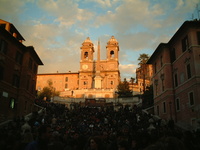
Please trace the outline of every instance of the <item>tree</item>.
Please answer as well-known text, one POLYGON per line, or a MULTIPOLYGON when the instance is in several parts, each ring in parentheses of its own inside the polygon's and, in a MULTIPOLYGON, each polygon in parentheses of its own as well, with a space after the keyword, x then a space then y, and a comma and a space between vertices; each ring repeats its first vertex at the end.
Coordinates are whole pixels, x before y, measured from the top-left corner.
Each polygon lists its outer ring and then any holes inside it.
POLYGON ((133 91, 133 86, 135 79, 136 78, 131 77, 130 80, 130 82, 132 86, 132 93, 133 91))
POLYGON ((153 97, 153 86, 151 85, 147 87, 146 86, 146 90, 142 96, 142 104, 143 108, 147 108, 153 106, 154 102, 153 97))
POLYGON ((149 58, 149 55, 144 53, 142 55, 141 53, 138 59, 139 63, 137 64, 140 65, 141 70, 142 74, 143 82, 143 92, 145 92, 145 83, 146 75, 146 71, 147 67, 146 69, 146 64, 149 58))
POLYGON ((118 97, 131 97, 132 96, 132 92, 129 88, 129 84, 126 80, 126 78, 124 78, 124 81, 119 83, 118 88, 117 86, 118 92, 118 97))
POLYGON ((138 59, 139 63, 137 64, 139 65, 142 66, 140 65, 146 64, 147 60, 148 62, 149 56, 149 55, 144 53, 142 55, 141 53, 138 59))
POLYGON ((52 97, 57 96, 59 96, 60 92, 54 90, 56 89, 53 87, 53 83, 51 79, 50 79, 47 81, 48 85, 49 86, 45 86, 42 91, 39 91, 38 94, 38 99, 45 99, 45 97, 47 101, 50 101, 52 97))

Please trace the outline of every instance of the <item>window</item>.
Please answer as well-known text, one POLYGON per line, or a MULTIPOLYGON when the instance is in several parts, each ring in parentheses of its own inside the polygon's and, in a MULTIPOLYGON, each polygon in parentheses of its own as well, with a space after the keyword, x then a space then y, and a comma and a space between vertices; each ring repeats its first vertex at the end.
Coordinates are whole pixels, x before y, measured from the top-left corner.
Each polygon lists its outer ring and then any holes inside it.
POLYGON ((176 59, 176 51, 174 47, 171 52, 171 62, 173 63, 176 59))
POLYGON ((1 65, 0 67, 0 80, 3 80, 4 78, 4 69, 1 65))
POLYGON ((165 89, 164 83, 162 79, 162 91, 166 90, 165 89))
POLYGON ((159 117, 159 105, 157 105, 157 114, 159 117))
POLYGON ((87 85, 87 81, 83 81, 85 82, 82 84, 87 85))
POLYGON ((189 102, 190 106, 193 106, 194 104, 194 96, 193 92, 190 92, 189 95, 189 102))
POLYGON ((180 83, 182 84, 185 80, 185 76, 183 72, 180 74, 180 83))
POLYGON ((84 55, 84 59, 88 59, 88 52, 85 52, 84 55))
POLYGON ((20 81, 20 77, 18 75, 14 74, 13 76, 13 80, 12 85, 16 87, 19 87, 20 81))
POLYGON ((68 84, 65 84, 65 88, 68 88, 68 84))
POLYGON ((163 57, 161 55, 160 59, 161 67, 163 66, 163 57))
POLYGON ((17 51, 15 58, 15 61, 20 64, 22 64, 22 60, 23 56, 20 52, 17 51))
POLYGON ((187 78, 190 79, 191 77, 191 69, 190 64, 187 64, 186 68, 187 66, 187 78))
POLYGON ((66 76, 65 81, 68 82, 68 77, 67 78, 66 76))
POLYGON ((177 87, 178 85, 178 80, 177 73, 175 73, 174 78, 174 86, 177 87))
POLYGON ((7 52, 7 42, 1 39, 0 42, 0 52, 4 53, 5 55, 7 52))
POLYGON ((164 84, 164 74, 161 74, 160 78, 161 78, 162 87, 162 91, 164 91, 164 87, 165 89, 164 84))
POLYGON ((187 35, 182 41, 182 52, 186 52, 184 51, 188 50, 189 46, 188 39, 187 35))
POLYGON ((157 63, 155 63, 154 68, 156 74, 157 71, 157 63))
POLYGON ((29 90, 30 86, 30 82, 31 76, 29 75, 27 75, 27 80, 26 89, 29 90))
POLYGON ((155 94, 157 97, 158 93, 158 80, 156 79, 154 80, 155 90, 155 94))
POLYGON ((10 108, 13 109, 15 108, 15 100, 16 99, 12 98, 10 100, 10 108))
POLYGON ((113 81, 111 81, 110 84, 113 85, 113 81))
POLYGON ((114 50, 110 51, 110 58, 114 58, 114 51, 112 51, 114 50))
POLYGON ((163 113, 166 113, 166 104, 167 103, 163 102, 163 113))
POLYGON ((196 44, 200 45, 200 32, 197 32, 197 41, 198 43, 196 44))
POLYGON ((179 111, 180 109, 180 101, 178 97, 176 100, 176 110, 179 111))

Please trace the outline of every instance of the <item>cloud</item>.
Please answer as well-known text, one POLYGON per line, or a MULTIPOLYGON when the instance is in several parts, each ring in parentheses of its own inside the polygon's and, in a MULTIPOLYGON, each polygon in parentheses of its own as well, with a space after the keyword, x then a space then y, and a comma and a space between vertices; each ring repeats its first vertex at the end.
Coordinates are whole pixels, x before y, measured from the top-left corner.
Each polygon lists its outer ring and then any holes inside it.
POLYGON ((179 0, 178 2, 172 0, 168 1, 159 1, 151 4, 148 0, 144 1, 138 0, 130 1, 132 0, 124 0, 122 4, 112 11, 108 9, 107 14, 98 16, 96 19, 95 23, 99 26, 107 24, 112 28, 115 33, 119 38, 121 49, 123 49, 122 53, 126 53, 123 51, 141 51, 145 49, 151 49, 151 51, 156 48, 159 43, 164 42, 168 42, 175 32, 185 20, 185 14, 192 10, 191 6, 195 4, 198 0, 191 0, 192 5, 187 2, 189 1, 183 1, 179 0))
POLYGON ((44 73, 54 73, 58 71, 59 72, 70 72, 68 71, 74 72, 78 72, 79 68, 79 61, 76 60, 80 60, 80 56, 75 53, 69 52, 71 50, 62 48, 61 49, 57 49, 54 51, 48 51, 48 56, 43 59, 44 63, 44 66, 39 68, 39 72, 44 73))
POLYGON ((166 38, 165 34, 163 37, 159 38, 158 34, 160 33, 154 31, 162 26, 160 23, 156 21, 156 18, 162 16, 164 12, 163 12, 162 8, 159 4, 155 4, 151 6, 149 2, 147 1, 133 0, 135 1, 125 0, 122 4, 117 7, 114 11, 109 10, 106 15, 101 15, 96 18, 95 24, 97 24, 97 26, 105 25, 106 24, 110 25, 111 29, 114 31, 120 42, 120 46, 123 50, 124 51, 130 51, 128 50, 136 51, 145 49, 148 47, 149 49, 157 47, 155 45, 159 44, 158 39, 166 38))
POLYGON ((153 33, 143 32, 138 32, 140 33, 131 34, 121 35, 119 40, 122 42, 120 44, 121 46, 125 51, 128 50, 136 51, 144 49, 148 47, 149 49, 153 48, 152 46, 156 43, 154 42, 158 39, 156 39, 156 35, 152 34, 153 33))
POLYGON ((96 19, 101 21, 97 21, 100 22, 102 24, 107 23, 105 24, 109 24, 115 28, 118 32, 122 33, 126 32, 125 33, 129 30, 133 28, 142 26, 143 27, 148 27, 152 26, 152 22, 154 19, 156 17, 163 14, 163 12, 160 6, 157 4, 150 8, 149 9, 150 5, 147 1, 133 0, 135 1, 125 0, 124 3, 123 3, 117 7, 114 11, 108 11, 106 15, 97 17, 99 18, 96 19))
POLYGON ((123 74, 121 74, 121 80, 123 80, 125 78, 130 79, 131 77, 135 77, 135 71, 138 66, 133 64, 129 64, 125 65, 120 64, 119 67, 120 72, 123 72, 123 74))
POLYGON ((58 27, 54 24, 37 24, 33 26, 26 25, 28 26, 23 25, 23 32, 26 33, 26 37, 28 40, 23 44, 28 45, 34 45, 35 48, 39 56, 42 60, 44 64, 44 66, 39 68, 39 72, 42 73, 54 72, 58 71, 61 72, 65 72, 68 70, 76 72, 79 70, 79 63, 80 55, 80 47, 82 42, 85 37, 80 33, 79 32, 73 33, 69 30, 64 29, 64 27, 56 28, 58 27))
POLYGON ((14 0, 16 1, 10 0, 1 0, 0 5, 1 3, 0 8, 0 12, 1 16, 6 16, 4 17, 17 14, 23 11, 20 9, 24 4, 24 2, 20 0, 14 0))
POLYGON ((95 3, 97 7, 106 8, 111 7, 120 1, 121 0, 86 0, 84 1, 88 3, 91 2, 95 3))
POLYGON ((105 7, 111 7, 112 5, 111 6, 111 1, 109 0, 97 0, 96 2, 102 6, 105 7))
POLYGON ((114 35, 118 41, 120 46, 120 67, 121 75, 128 78, 134 77, 137 64, 137 59, 140 53, 148 52, 151 55, 160 42, 166 42, 170 39, 186 18, 190 18, 188 12, 194 13, 194 10, 199 0, 172 0, 164 1, 156 0, 152 1, 148 0, 95 0, 72 0, 74 1, 66 0, 14 0, 1 0, 0 9, 0 18, 13 23, 26 40, 25 45, 33 45, 44 64, 44 66, 39 68, 40 73, 56 72, 79 71, 80 48, 83 41, 89 36, 95 45, 95 51, 97 45, 98 37, 100 37, 102 59, 105 59, 106 51, 105 46, 111 35, 114 35), (25 15, 27 12, 31 12, 31 14, 25 15), (80 4, 84 4, 84 6, 80 6, 80 4), (38 13, 34 11, 40 11, 38 13))
MULTIPOLYGON (((51 15, 56 17, 55 22, 57 22, 61 25, 59 26, 72 27, 70 26, 77 24, 75 23, 81 22, 82 24, 83 25, 86 20, 86 22, 89 20, 93 17, 93 13, 92 13, 86 9, 81 9, 78 7, 78 3, 76 1, 62 0, 55 1, 53 0, 49 1, 43 0, 38 0, 37 3, 37 4, 40 8, 45 10, 45 11, 51 15)), ((81 27, 81 25, 79 24, 80 26, 78 27, 81 27)))
MULTIPOLYGON (((130 59, 130 55, 127 54, 128 51, 141 51, 146 48, 151 49, 155 49, 160 42, 168 42, 170 35, 166 33, 165 27, 173 26, 177 22, 175 17, 171 16, 167 16, 166 9, 164 9, 162 4, 151 4, 146 1, 130 1, 126 0, 123 4, 116 8, 114 12, 109 10, 106 15, 102 15, 97 17, 95 23, 96 27, 106 24, 110 24, 114 29, 120 42, 120 48, 124 51, 121 51, 120 60, 121 64, 130 59), (140 31, 142 27, 147 32, 140 31), (160 19, 160 17, 164 17, 165 15, 166 19, 160 19), (160 31, 155 33, 156 29, 160 29, 160 31)), ((42 8, 58 17, 55 21, 60 22, 60 29, 67 30, 61 27, 67 27, 71 26, 78 21, 82 21, 91 19, 92 15, 88 17, 87 14, 91 14, 91 12, 78 8, 77 4, 71 2, 63 5, 64 1, 60 1, 56 4, 52 3, 52 5, 46 5, 46 1, 40 1, 43 3, 40 3, 42 8), (89 18, 85 18, 78 12, 81 12, 89 18), (74 14, 70 15, 73 9, 74 14), (60 6, 60 10, 58 10, 58 6, 60 6), (69 14, 65 15, 67 11, 69 14), (68 10, 68 5, 70 7, 68 10), (65 8, 67 10, 65 13, 65 8)), ((131 68, 126 69, 128 65, 124 65, 120 70, 125 74, 130 73, 131 68)), ((109 8, 110 1, 95 1, 100 4, 102 8, 105 3, 109 8)), ((81 31, 82 38, 85 39, 84 32, 90 32, 89 28, 88 30, 83 31, 76 29, 77 33, 81 31)), ((184 4, 180 2, 172 9, 181 9, 178 7, 184 4)), ((80 51, 79 48, 82 42, 80 39, 77 45, 77 51, 80 51)), ((86 21, 85 23, 85 27, 92 27, 86 21)), ((164 5, 168 8, 171 6, 167 3, 164 5)), ((77 58, 79 61, 79 56, 75 56, 74 58, 77 58)), ((70 39, 62 35, 68 40, 70 39)), ((73 53, 68 50, 70 54, 73 53)), ((71 39, 74 36, 70 36, 71 39)), ((78 41, 73 41, 77 43, 78 41)), ((94 42, 94 44, 98 42, 94 42)))
POLYGON ((182 0, 177 0, 177 4, 175 9, 181 9, 179 8, 183 7, 184 3, 184 1, 182 0))
POLYGON ((177 2, 173 0, 167 1, 155 1, 155 3, 150 3, 151 1, 146 0, 140 1, 142 0, 136 0, 132 1, 128 0, 124 0, 122 4, 118 6, 115 10, 109 10, 108 9, 107 14, 98 16, 95 23, 99 25, 108 24, 116 31, 120 34, 126 34, 130 32, 130 30, 138 31, 141 29, 146 29, 147 32, 154 32, 158 30, 160 30, 161 33, 166 31, 169 27, 173 27, 174 25, 178 26, 180 22, 184 22, 185 20, 185 14, 193 10, 198 2, 197 1, 199 0, 183 1, 180 0, 177 2))
POLYGON ((25 11, 21 8, 27 3, 25 2, 29 2, 29 0, 22 0, 24 1, 20 0, 1 0, 0 3, 0 19, 6 20, 7 21, 13 23, 15 22, 16 23, 20 22, 19 16, 25 11))

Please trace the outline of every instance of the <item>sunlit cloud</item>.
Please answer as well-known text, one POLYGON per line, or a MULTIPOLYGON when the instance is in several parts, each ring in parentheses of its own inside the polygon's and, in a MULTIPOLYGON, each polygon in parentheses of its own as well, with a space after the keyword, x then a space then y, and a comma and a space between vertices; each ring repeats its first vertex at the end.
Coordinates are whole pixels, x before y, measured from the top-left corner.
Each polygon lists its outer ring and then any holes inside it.
POLYGON ((88 37, 90 37, 95 47, 95 54, 94 58, 96 59, 96 53, 98 40, 100 40, 101 46, 101 58, 106 60, 106 44, 113 34, 118 41, 120 49, 119 56, 121 78, 129 78, 135 76, 135 69, 138 67, 137 60, 140 53, 147 53, 151 55, 157 46, 162 42, 168 42, 169 40, 184 21, 197 18, 196 7, 200 0, 172 0, 164 1, 156 0, 152 1, 148 0, 84 0, 22 0, 1 0, 0 5, 0 18, 13 23, 25 39, 24 45, 33 45, 44 64, 44 66, 39 67, 39 73, 57 72, 66 72, 70 71, 75 72, 79 72, 80 50, 82 42, 88 37))
POLYGON ((125 65, 120 64, 119 66, 120 72, 123 72, 123 75, 121 75, 121 79, 125 78, 130 79, 131 77, 135 77, 135 71, 138 66, 133 64, 129 64, 125 65))

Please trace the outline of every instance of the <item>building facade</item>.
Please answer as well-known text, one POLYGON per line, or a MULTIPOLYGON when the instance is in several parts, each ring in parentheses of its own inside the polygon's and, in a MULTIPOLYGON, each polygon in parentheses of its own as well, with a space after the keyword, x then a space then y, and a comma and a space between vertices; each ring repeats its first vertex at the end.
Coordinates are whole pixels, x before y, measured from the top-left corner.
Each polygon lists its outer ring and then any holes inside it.
POLYGON ((25 40, 12 23, 7 22, 3 20, 0 20, 0 78, 0 115, 1 113, 0 119, 8 119, 17 116, 22 116, 32 112, 34 106, 34 102, 36 94, 36 89, 35 91, 36 83, 36 77, 37 73, 38 65, 43 65, 42 61, 41 61, 36 52, 32 46, 24 46, 21 42, 25 40))
POLYGON ((40 90, 47 86, 47 81, 52 80, 55 90, 60 92, 60 96, 63 97, 87 98, 112 98, 115 96, 115 92, 119 83, 120 79, 119 62, 118 58, 119 56, 119 45, 117 41, 113 35, 107 43, 106 50, 107 55, 105 60, 100 59, 100 42, 98 42, 97 51, 96 56, 97 54, 97 60, 94 60, 94 56, 95 52, 94 45, 89 37, 83 42, 81 47, 80 68, 79 72, 71 73, 72 72, 66 73, 43 74, 37 74, 37 90, 40 90))
POLYGON ((167 120, 172 119, 179 125, 186 128, 197 128, 200 117, 200 21, 195 20, 193 21, 188 21, 184 22, 168 43, 161 43, 156 49, 152 55, 147 63, 153 65, 153 74, 152 81, 154 89, 154 113, 167 120))
POLYGON ((136 83, 137 91, 139 94, 143 94, 146 89, 146 87, 150 86, 151 84, 151 80, 153 72, 152 69, 152 65, 150 64, 144 64, 142 65, 138 68, 136 70, 136 83))

